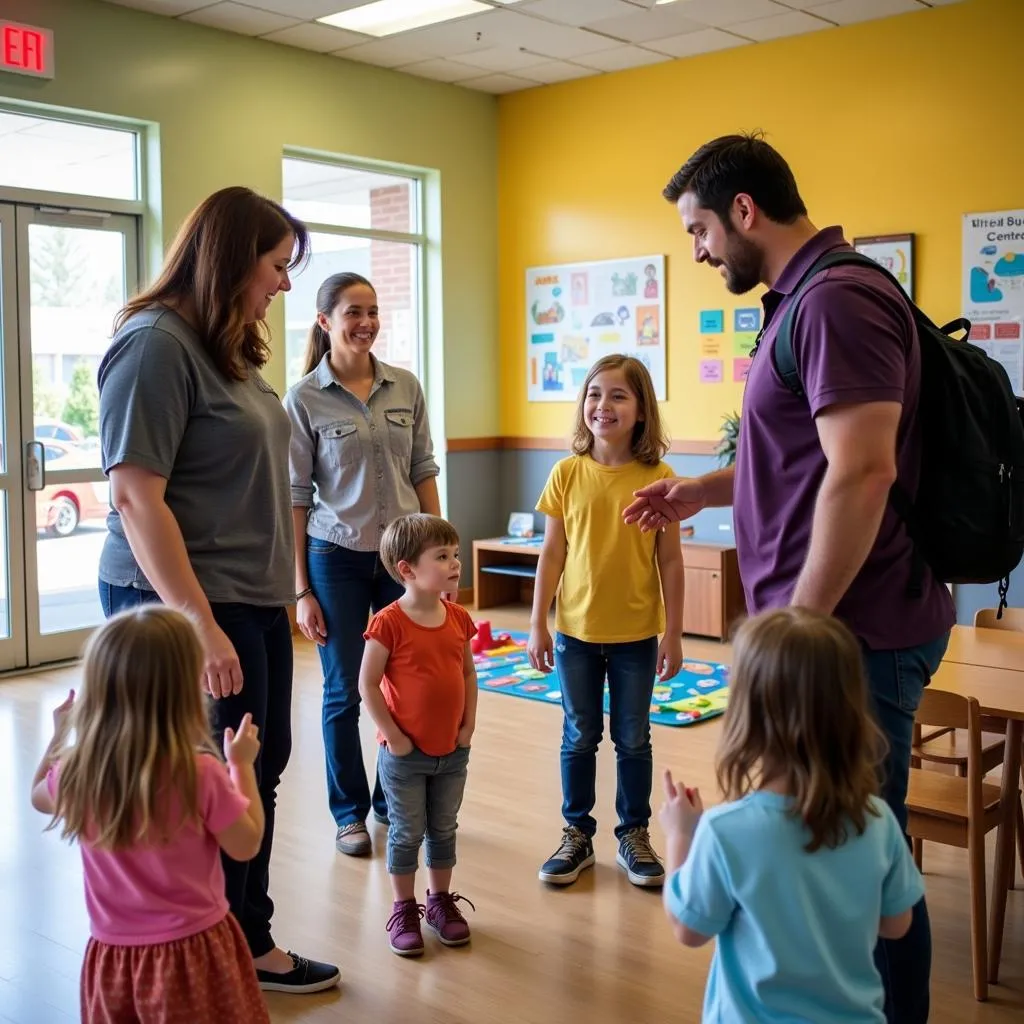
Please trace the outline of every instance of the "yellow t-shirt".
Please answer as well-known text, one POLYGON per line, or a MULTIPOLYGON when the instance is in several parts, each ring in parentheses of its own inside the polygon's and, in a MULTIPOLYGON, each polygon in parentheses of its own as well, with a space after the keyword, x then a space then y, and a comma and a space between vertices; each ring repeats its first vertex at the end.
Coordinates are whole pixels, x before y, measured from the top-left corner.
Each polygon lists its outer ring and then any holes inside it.
POLYGON ((608 467, 595 462, 590 456, 571 456, 559 461, 553 469, 536 507, 540 513, 563 520, 567 541, 566 559, 556 609, 556 629, 581 641, 597 643, 627 643, 658 635, 666 626, 656 558, 656 532, 642 533, 637 526, 624 524, 621 511, 634 500, 634 491, 654 481, 676 475, 664 461, 653 467, 636 461, 622 466, 608 467))

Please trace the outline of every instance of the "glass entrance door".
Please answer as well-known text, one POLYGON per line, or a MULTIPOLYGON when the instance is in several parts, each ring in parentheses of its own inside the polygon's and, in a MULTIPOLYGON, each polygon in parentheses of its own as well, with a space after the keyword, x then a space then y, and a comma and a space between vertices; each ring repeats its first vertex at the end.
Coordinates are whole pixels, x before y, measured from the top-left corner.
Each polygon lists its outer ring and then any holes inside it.
MULTIPOLYGON (((96 371, 110 340, 114 315, 138 284, 137 221, 131 216, 64 211, 39 207, 0 205, 3 234, 4 353, 3 416, 5 431, 0 493, 6 498, 7 541, 0 553, 6 555, 7 633, 14 642, 7 656, 0 636, 0 666, 8 668, 61 660, 79 655, 87 633, 103 619, 97 592, 97 569, 109 503, 109 488, 100 468, 96 371), (14 302, 16 317, 7 316, 8 302, 14 302)), ((0 608, 0 629, 3 633, 4 615, 0 608)))

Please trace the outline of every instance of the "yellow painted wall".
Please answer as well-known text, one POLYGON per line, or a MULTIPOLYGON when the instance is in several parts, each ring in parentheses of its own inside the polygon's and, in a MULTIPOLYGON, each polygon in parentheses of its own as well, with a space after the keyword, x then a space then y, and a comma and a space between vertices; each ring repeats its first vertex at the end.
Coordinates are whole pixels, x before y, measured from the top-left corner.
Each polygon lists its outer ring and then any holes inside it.
MULTIPOLYGON (((793 168, 812 219, 820 227, 841 222, 848 237, 909 231, 917 234, 917 301, 940 323, 959 314, 961 214, 1024 205, 1024 147, 1019 126, 1020 45, 1024 37, 1024 0, 970 0, 952 6, 505 96, 499 101, 499 286, 502 382, 501 429, 509 436, 560 436, 569 429, 570 405, 526 402, 524 272, 526 266, 662 252, 667 254, 668 424, 675 439, 714 439, 723 414, 739 407, 742 385, 696 383, 700 356, 699 310, 726 309, 727 329, 735 306, 759 305, 758 292, 737 299, 729 295, 716 272, 694 264, 675 211, 659 194, 666 182, 696 147, 714 136, 738 130, 762 128, 793 168)), ((731 382, 731 334, 725 336, 726 379, 731 382)))
MULTIPOLYGON (((277 199, 281 192, 281 158, 286 146, 434 169, 440 172, 441 280, 437 282, 443 316, 444 360, 439 359, 442 330, 429 360, 431 397, 444 394, 443 417, 435 411, 435 438, 497 434, 496 193, 496 103, 492 96, 91 0, 2 0, 2 16, 54 30, 57 78, 49 83, 0 72, 0 97, 152 122, 158 124, 163 235, 168 240, 189 210, 210 192, 228 184, 245 184, 277 199)), ((267 375, 278 387, 284 383, 283 303, 273 305, 270 324, 280 347, 267 375)), ((434 301, 430 313, 436 321, 439 303, 434 301)))

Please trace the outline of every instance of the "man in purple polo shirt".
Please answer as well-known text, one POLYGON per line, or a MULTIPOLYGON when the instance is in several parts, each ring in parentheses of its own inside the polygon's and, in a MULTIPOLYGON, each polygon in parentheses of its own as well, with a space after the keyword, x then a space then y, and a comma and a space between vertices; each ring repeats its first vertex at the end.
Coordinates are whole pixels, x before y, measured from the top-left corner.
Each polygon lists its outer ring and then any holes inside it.
MULTIPOLYGON (((913 718, 923 690, 943 656, 955 615, 949 591, 925 569, 922 588, 911 588, 912 542, 887 498, 896 479, 912 495, 918 484, 922 441, 919 421, 920 351, 912 314, 899 288, 869 268, 845 265, 818 273, 802 296, 792 327, 792 349, 806 396, 793 395, 776 373, 772 351, 782 311, 811 264, 824 252, 849 248, 840 226, 818 230, 809 220, 790 168, 779 153, 757 136, 734 135, 707 142, 683 166, 664 190, 693 239, 694 259, 718 269, 731 293, 742 294, 762 283, 765 327, 747 379, 735 466, 697 478, 661 481, 639 492, 623 516, 646 530, 691 517, 703 508, 732 505, 741 575, 749 613, 792 604, 836 615, 852 629, 862 644, 877 717, 890 745, 881 792, 904 828, 913 718)), ((887 1020, 914 1024, 928 1020, 931 946, 927 909, 922 899, 906 938, 880 941, 875 956, 886 990, 887 1020)))

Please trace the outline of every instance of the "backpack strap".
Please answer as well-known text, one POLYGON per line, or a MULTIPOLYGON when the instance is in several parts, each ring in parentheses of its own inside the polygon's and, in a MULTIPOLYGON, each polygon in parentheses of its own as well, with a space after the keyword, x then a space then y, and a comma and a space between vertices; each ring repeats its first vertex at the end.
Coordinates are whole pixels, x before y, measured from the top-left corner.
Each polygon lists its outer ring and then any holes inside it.
MULTIPOLYGON (((792 334, 794 321, 800 300, 817 275, 833 267, 845 265, 858 265, 870 268, 886 276, 903 292, 902 287, 891 273, 871 258, 854 250, 831 250, 816 259, 800 279, 784 309, 773 347, 773 363, 782 381, 790 391, 799 397, 805 397, 792 347, 792 334)), ((914 314, 915 322, 923 315, 907 296, 906 299, 914 314)), ((960 325, 961 320, 952 322, 960 325)))
MULTIPOLYGON (((785 386, 798 397, 806 398, 793 351, 792 340, 793 323, 801 297, 818 274, 835 266, 850 265, 864 266, 886 276, 898 288, 910 307, 920 336, 922 322, 930 324, 929 320, 905 294, 900 284, 888 270, 869 257, 852 250, 831 250, 814 261, 801 278, 786 305, 775 340, 772 353, 775 368, 785 386)), ((916 532, 916 518, 913 500, 900 483, 894 483, 890 489, 889 499, 895 511, 904 524, 913 543, 916 532)), ((914 542, 911 572, 906 595, 915 599, 922 596, 925 563, 918 544, 914 542)), ((943 333, 950 334, 961 329, 970 330, 970 322, 960 318, 942 328, 943 333)))

